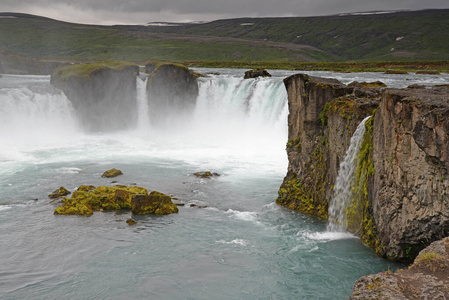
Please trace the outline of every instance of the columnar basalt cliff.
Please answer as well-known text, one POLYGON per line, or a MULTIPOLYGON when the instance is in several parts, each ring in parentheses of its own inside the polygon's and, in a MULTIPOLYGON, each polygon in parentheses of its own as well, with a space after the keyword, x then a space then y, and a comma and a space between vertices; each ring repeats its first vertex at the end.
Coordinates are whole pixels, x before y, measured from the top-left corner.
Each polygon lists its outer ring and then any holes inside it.
POLYGON ((351 203, 345 212, 348 220, 347 228, 358 235, 381 256, 398 261, 411 261, 426 246, 432 242, 449 235, 449 180, 447 172, 449 165, 448 151, 449 107, 448 90, 444 88, 398 90, 382 88, 377 82, 373 86, 357 83, 346 86, 337 81, 298 74, 285 79, 289 103, 289 139, 287 145, 289 163, 288 172, 280 189, 277 203, 292 209, 325 218, 340 164, 349 145, 350 139, 360 121, 368 116, 372 116, 365 124, 366 130, 358 159, 351 203))
POLYGON ((108 131, 125 129, 135 124, 137 119, 136 98, 136 77, 139 71, 138 65, 126 62, 116 61, 111 62, 100 62, 88 64, 75 64, 57 68, 53 73, 51 77, 51 83, 55 86, 63 91, 71 102, 76 112, 78 120, 89 131, 108 131))
POLYGON ((148 74, 147 88, 150 116, 151 123, 155 126, 163 126, 174 121, 173 117, 179 118, 180 116, 188 114, 193 110, 198 94, 198 84, 196 78, 200 77, 201 75, 192 71, 183 65, 170 63, 154 62, 146 65, 146 71, 148 74))

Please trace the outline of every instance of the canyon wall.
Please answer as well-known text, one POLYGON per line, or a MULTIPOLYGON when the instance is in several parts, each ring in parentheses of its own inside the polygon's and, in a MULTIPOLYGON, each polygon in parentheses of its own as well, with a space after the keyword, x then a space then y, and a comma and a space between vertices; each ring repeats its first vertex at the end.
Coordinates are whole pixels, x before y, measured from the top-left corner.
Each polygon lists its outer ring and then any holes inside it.
POLYGON ((88 131, 107 131, 122 130, 130 127, 136 124, 137 117, 136 96, 136 77, 139 72, 139 66, 131 63, 119 61, 112 61, 110 62, 99 62, 87 64, 74 64, 58 68, 53 73, 51 77, 51 83, 56 87, 62 90, 71 102, 73 106, 80 124, 88 131))
POLYGON ((410 261, 425 247, 434 241, 449 235, 449 181, 447 173, 449 165, 448 154, 449 110, 448 89, 443 87, 428 89, 424 88, 399 90, 383 88, 381 83, 354 83, 347 86, 335 80, 310 77, 302 73, 284 79, 288 94, 289 108, 287 153, 289 161, 288 172, 280 188, 277 203, 291 209, 328 219, 328 209, 339 167, 349 146, 351 137, 361 120, 368 116, 373 116, 365 124, 366 130, 357 162, 356 175, 353 184, 353 195, 349 206, 345 211, 348 230, 360 236, 363 242, 373 248, 379 255, 395 261, 410 261))

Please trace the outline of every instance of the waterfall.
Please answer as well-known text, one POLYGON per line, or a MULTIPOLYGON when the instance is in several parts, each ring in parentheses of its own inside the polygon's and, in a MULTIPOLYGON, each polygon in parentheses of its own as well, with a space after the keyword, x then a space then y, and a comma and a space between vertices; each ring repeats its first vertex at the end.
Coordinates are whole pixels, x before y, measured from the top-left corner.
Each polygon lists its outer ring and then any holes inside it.
MULTIPOLYGON (((287 138, 287 119, 288 113, 287 94, 281 77, 254 79, 244 79, 231 75, 219 75, 198 79, 199 93, 193 107, 187 111, 174 110, 168 115, 161 115, 167 118, 167 126, 152 128, 145 79, 136 78, 136 93, 133 99, 122 99, 128 103, 134 105, 136 112, 133 128, 122 127, 115 131, 93 132, 84 130, 84 124, 78 119, 79 115, 63 92, 50 85, 49 77, 34 78, 29 76, 3 76, 0 87, 0 144, 9 145, 1 150, 0 161, 14 160, 17 153, 26 154, 29 149, 47 149, 65 147, 90 147, 94 144, 106 146, 92 154, 104 156, 116 151, 128 155, 140 155, 145 156, 158 155, 180 159, 192 164, 203 164, 214 168, 237 165, 243 170, 248 170, 250 165, 258 168, 284 174, 287 163, 285 152, 285 142, 287 138)), ((114 117, 109 111, 98 111, 100 119, 110 119, 114 117)), ((65 151, 66 154, 76 158, 78 152, 65 151)))
POLYGON ((288 113, 287 98, 287 94, 281 78, 261 79, 255 80, 243 79, 232 77, 215 77, 217 78, 205 79, 200 80, 199 90, 199 94, 196 105, 194 119, 213 126, 217 129, 225 129, 233 134, 244 131, 248 134, 247 139, 252 134, 264 132, 268 135, 273 131, 277 131, 277 134, 281 133, 283 139, 287 137, 287 117, 288 113))
POLYGON ((138 118, 137 125, 138 129, 142 130, 143 129, 148 129, 150 122, 149 111, 148 98, 147 94, 146 85, 148 77, 141 79, 138 75, 136 78, 136 87, 137 91, 136 92, 137 114, 138 118))
POLYGON ((355 173, 357 166, 357 158, 359 154, 365 130, 365 123, 370 117, 369 115, 359 124, 350 141, 350 145, 346 153, 343 161, 341 162, 334 188, 333 196, 330 202, 328 211, 329 221, 328 230, 333 231, 341 231, 347 229, 347 221, 345 211, 348 206, 351 202, 353 185, 355 180, 355 173))

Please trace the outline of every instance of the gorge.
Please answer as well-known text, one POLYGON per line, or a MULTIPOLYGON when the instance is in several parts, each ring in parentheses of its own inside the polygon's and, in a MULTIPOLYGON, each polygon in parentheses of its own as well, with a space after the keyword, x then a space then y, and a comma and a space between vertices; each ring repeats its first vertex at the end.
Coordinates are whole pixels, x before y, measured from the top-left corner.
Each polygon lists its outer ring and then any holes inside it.
MULTIPOLYGON (((434 85, 446 83, 448 78, 443 76, 318 73, 289 77, 285 82, 300 86, 309 77, 309 90, 295 92, 310 103, 305 124, 287 125, 288 105, 295 104, 289 87, 287 96, 283 79, 295 72, 270 70, 273 78, 243 79, 244 70, 194 70, 207 76, 196 78, 198 91, 194 101, 179 113, 159 115, 159 122, 151 113, 147 76, 138 76, 134 65, 126 72, 130 78, 97 85, 106 92, 94 96, 100 105, 93 110, 85 102, 78 103, 62 92, 66 88, 51 86, 49 77, 4 75, 0 80, 0 96, 4 104, 0 139, 2 144, 0 178, 0 226, 4 242, 0 247, 3 254, 0 262, 5 266, 2 299, 21 299, 30 294, 43 298, 48 296, 77 299, 106 296, 111 299, 148 297, 176 299, 294 298, 307 299, 317 297, 342 299, 349 296, 354 283, 361 276, 395 269, 402 266, 380 258, 350 233, 328 231, 325 220, 292 212, 273 203, 288 164, 285 149, 286 140, 291 170, 295 167, 292 162, 303 163, 297 155, 320 147, 323 164, 303 162, 307 166, 313 166, 317 177, 327 164, 326 140, 321 137, 308 144, 312 131, 319 133, 326 127, 339 128, 339 132, 330 132, 328 140, 335 140, 332 152, 334 179, 354 131, 367 114, 375 116, 366 122, 374 126, 379 114, 379 100, 385 91, 346 86, 332 79, 322 80, 309 76, 335 77, 342 82, 381 80, 394 87, 427 81, 434 85), (164 216, 132 216, 138 222, 132 228, 125 223, 131 212, 105 212, 86 217, 53 215, 54 204, 48 203, 47 194, 61 185, 73 192, 82 184, 140 186, 168 194, 186 205, 179 207, 179 214, 164 216), (354 105, 354 115, 343 113, 350 101, 329 105, 313 103, 313 95, 330 95, 333 100, 334 95, 370 95, 354 105), (100 177, 103 171, 115 167, 125 174, 112 180, 100 177), (311 130, 302 140, 290 134, 298 125, 311 130), (206 170, 222 174, 211 179, 199 178, 191 174, 206 170), (125 104, 118 111, 109 106, 120 98, 125 104), (128 96, 121 93, 125 85, 130 87, 128 96), (89 115, 95 110, 101 114, 89 115)), ((327 216, 327 203, 313 199, 318 207, 307 206, 310 212, 327 216)), ((89 94, 89 88, 83 85, 77 92, 89 94)), ((320 178, 311 177, 307 184, 320 178)), ((318 189, 311 195, 321 195, 318 189)))

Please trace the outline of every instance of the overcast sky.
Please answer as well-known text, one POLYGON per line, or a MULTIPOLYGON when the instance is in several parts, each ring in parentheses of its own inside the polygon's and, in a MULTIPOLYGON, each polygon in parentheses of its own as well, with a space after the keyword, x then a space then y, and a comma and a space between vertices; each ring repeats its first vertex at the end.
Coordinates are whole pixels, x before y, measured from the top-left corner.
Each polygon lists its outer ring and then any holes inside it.
POLYGON ((199 21, 208 21, 226 18, 280 16, 314 16, 353 12, 387 10, 417 10, 431 8, 449 8, 449 0, 316 0, 69 0, 0 0, 0 12, 19 12, 39 15, 70 22, 96 24, 140 24, 163 21, 174 22, 199 21))

